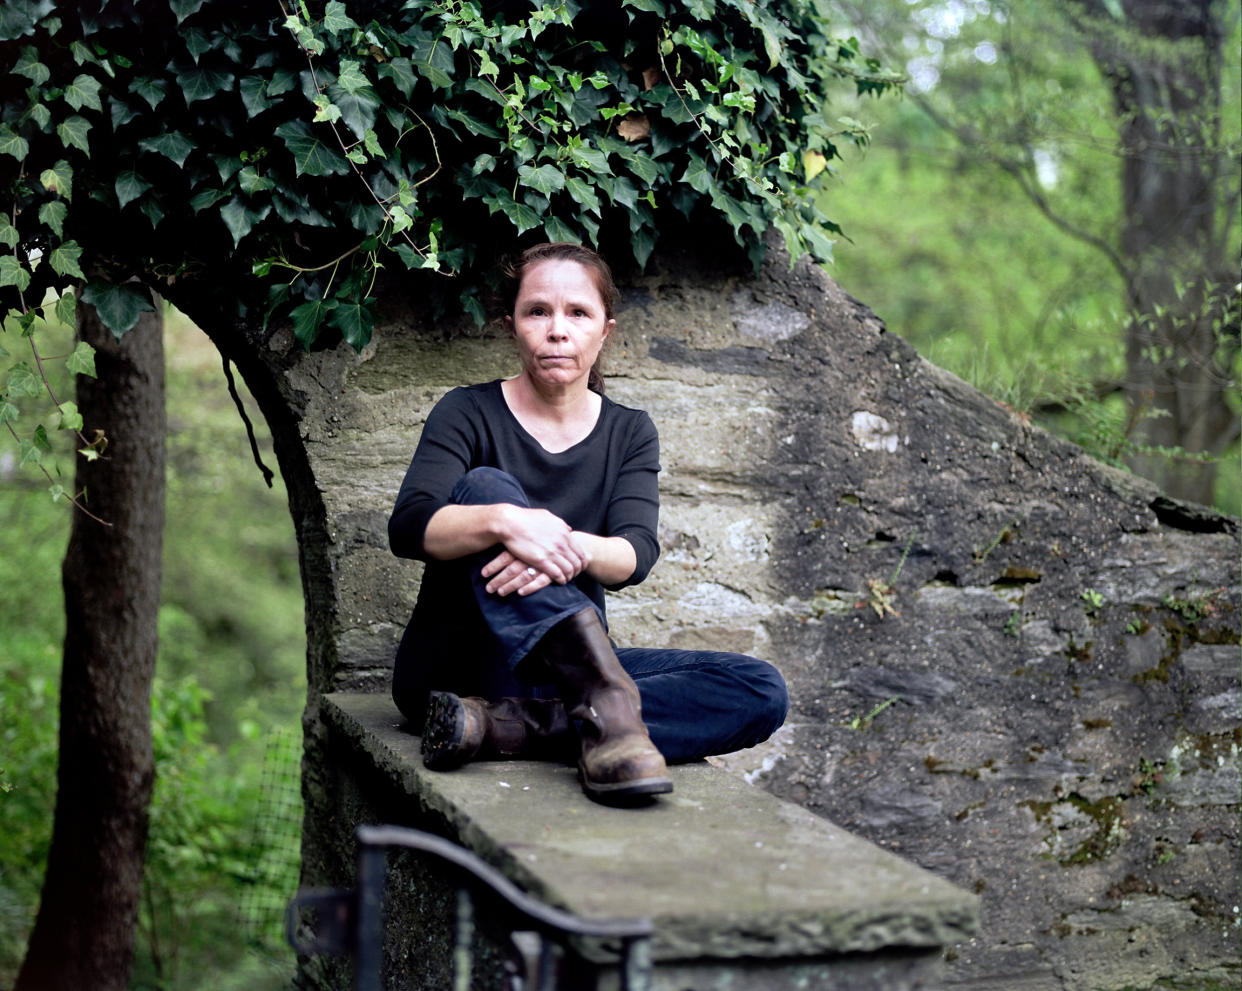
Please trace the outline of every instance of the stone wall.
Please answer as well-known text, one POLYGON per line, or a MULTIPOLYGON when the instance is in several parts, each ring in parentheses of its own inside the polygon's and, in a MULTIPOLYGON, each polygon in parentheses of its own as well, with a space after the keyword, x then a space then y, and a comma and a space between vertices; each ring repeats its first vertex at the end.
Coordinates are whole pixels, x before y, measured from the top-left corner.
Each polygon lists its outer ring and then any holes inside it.
MULTIPOLYGON (((1237 521, 1165 500, 1147 484, 1099 464, 925 361, 817 268, 773 257, 759 274, 668 252, 625 283, 618 329, 606 355, 611 397, 650 412, 662 436, 662 559, 646 583, 611 598, 608 614, 619 642, 739 649, 773 660, 789 680, 793 706, 787 726, 769 744, 723 761, 736 772, 982 895, 981 935, 950 952, 947 987, 1003 989, 1123 989, 1175 978, 1187 987, 1239 987, 1239 844, 1239 542, 1237 521)), ((494 333, 429 325, 423 301, 386 293, 383 324, 361 357, 345 347, 304 355, 284 333, 263 342, 260 361, 235 346, 237 332, 212 334, 238 360, 272 423, 302 548, 308 603, 310 697, 307 710, 307 878, 326 880, 316 848, 316 820, 332 814, 317 798, 326 761, 317 699, 325 690, 364 688, 386 693, 393 652, 417 589, 420 568, 388 554, 385 520, 428 409, 451 386, 514 373, 509 343, 494 333)))

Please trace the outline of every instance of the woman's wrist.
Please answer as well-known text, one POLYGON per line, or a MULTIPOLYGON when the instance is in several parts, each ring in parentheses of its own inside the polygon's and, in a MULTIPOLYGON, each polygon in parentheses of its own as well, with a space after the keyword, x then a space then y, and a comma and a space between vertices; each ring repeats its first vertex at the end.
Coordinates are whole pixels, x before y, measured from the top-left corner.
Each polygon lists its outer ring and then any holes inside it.
POLYGON ((636 556, 632 544, 623 537, 605 537, 581 531, 574 531, 574 535, 581 550, 588 560, 587 566, 584 570, 604 585, 614 585, 623 582, 633 574, 637 564, 636 556))

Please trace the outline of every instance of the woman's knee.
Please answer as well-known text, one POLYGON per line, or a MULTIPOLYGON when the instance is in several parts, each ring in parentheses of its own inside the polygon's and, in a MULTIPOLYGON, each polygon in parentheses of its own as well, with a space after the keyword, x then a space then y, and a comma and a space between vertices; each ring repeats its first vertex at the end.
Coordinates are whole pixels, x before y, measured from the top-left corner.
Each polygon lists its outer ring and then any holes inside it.
POLYGON ((494 467, 483 466, 470 470, 458 480, 450 494, 450 502, 459 505, 490 505, 498 503, 509 503, 524 506, 529 505, 527 497, 520 483, 510 474, 494 467))
POLYGON ((771 663, 752 658, 752 663, 747 675, 757 699, 753 721, 754 730, 759 739, 766 739, 782 726, 788 714, 789 704, 788 688, 783 677, 771 663))

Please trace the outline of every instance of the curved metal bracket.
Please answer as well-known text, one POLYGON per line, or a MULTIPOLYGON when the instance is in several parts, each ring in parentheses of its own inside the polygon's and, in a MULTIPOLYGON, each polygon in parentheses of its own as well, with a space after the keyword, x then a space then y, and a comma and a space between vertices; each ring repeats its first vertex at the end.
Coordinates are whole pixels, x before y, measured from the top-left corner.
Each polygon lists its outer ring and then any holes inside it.
POLYGON ((651 981, 651 937, 654 929, 649 919, 588 919, 548 906, 522 891, 504 875, 472 853, 440 837, 404 827, 360 825, 355 831, 359 843, 357 888, 352 890, 310 889, 292 899, 286 914, 286 939, 300 954, 349 953, 355 957, 355 991, 382 991, 383 912, 386 851, 392 847, 424 852, 460 870, 465 882, 458 895, 454 957, 455 987, 470 986, 470 945, 475 922, 472 890, 487 892, 502 906, 502 921, 512 956, 522 961, 525 991, 552 991, 556 988, 559 956, 570 955, 584 963, 570 944, 573 937, 619 940, 621 991, 646 991, 651 981), (314 912, 316 937, 306 939, 297 931, 303 910, 314 912))

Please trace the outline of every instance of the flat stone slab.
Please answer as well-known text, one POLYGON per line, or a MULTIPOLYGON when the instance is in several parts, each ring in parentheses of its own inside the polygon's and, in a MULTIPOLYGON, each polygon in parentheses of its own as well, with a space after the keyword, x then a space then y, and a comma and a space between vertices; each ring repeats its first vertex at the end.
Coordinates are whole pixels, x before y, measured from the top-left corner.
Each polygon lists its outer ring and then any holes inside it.
POLYGON ((403 729, 404 719, 384 695, 335 693, 323 697, 322 718, 417 805, 410 813, 431 810, 450 824, 453 839, 503 871, 519 885, 550 904, 585 917, 650 917, 655 924, 654 959, 823 957, 843 954, 929 950, 967 940, 976 930, 979 912, 976 896, 706 762, 669 768, 676 790, 639 809, 614 809, 589 801, 580 790, 575 768, 529 761, 479 762, 447 773, 427 771, 421 763, 419 738, 403 729))

